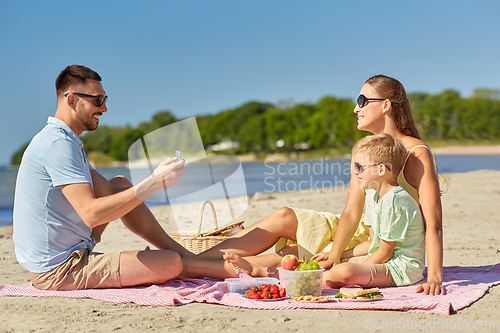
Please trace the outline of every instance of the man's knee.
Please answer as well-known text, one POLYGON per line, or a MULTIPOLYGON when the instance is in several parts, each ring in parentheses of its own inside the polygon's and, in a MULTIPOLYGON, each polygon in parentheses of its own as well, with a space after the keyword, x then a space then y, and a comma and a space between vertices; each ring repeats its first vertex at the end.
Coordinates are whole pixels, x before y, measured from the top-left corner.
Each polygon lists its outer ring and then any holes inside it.
POLYGON ((180 275, 183 270, 183 263, 181 258, 179 254, 173 251, 167 250, 158 250, 161 256, 161 269, 157 272, 159 273, 158 278, 164 282, 176 278, 180 275))
POLYGON ((132 184, 126 177, 122 175, 118 175, 108 181, 115 187, 115 188, 120 189, 128 188, 132 186, 132 184))
POLYGON ((147 250, 136 252, 122 252, 120 258, 120 282, 122 286, 129 286, 145 284, 149 285, 154 284, 162 284, 169 280, 177 278, 182 271, 182 261, 179 255, 175 252, 167 250, 147 250))
POLYGON ((99 183, 99 186, 94 186, 94 190, 96 197, 104 197, 116 194, 132 186, 126 177, 120 175, 113 178, 108 181, 106 180, 99 183))
POLYGON ((167 270, 171 276, 169 279, 173 279, 179 276, 181 273, 183 269, 183 263, 181 258, 179 254, 175 252, 169 250, 170 254, 167 265, 168 269, 167 270))

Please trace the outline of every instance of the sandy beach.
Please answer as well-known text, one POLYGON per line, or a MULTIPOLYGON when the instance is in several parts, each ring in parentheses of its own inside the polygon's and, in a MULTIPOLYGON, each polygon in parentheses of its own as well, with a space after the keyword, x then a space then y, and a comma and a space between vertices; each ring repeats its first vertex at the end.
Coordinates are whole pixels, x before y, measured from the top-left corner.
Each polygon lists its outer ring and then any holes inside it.
MULTIPOLYGON (((408 313, 392 311, 317 310, 277 310, 273 311, 253 310, 198 303, 175 307, 153 307, 130 304, 114 304, 88 299, 0 297, 0 332, 109 332, 113 331, 124 332, 150 331, 173 332, 276 332, 280 330, 303 332, 317 331, 332 332, 374 331, 366 324, 370 321, 415 321, 426 320, 467 321, 470 327, 474 321, 499 323, 500 286, 491 288, 485 296, 470 306, 448 316, 408 313)), ((466 266, 477 267, 500 263, 500 221, 496 207, 500 199, 500 171, 476 171, 468 173, 444 175, 443 189, 444 261, 445 266, 466 266)), ((348 192, 345 186, 312 191, 280 193, 261 193, 250 197, 248 207, 242 218, 247 226, 266 216, 282 206, 290 206, 341 213, 348 192)), ((0 227, 0 284, 20 284, 29 282, 26 274, 15 258, 11 226, 0 227)), ((102 251, 141 250, 148 244, 129 232, 118 222, 111 223, 96 250, 102 251)), ((161 206, 151 209, 166 231, 176 230, 170 206, 161 206)), ((484 330, 498 332, 498 325, 496 329, 484 330)))

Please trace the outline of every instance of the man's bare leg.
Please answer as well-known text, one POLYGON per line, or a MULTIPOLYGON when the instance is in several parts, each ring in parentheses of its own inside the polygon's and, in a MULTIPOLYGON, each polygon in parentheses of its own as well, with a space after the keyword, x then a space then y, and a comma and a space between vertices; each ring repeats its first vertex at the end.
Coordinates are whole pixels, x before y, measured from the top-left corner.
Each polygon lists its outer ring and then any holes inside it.
POLYGON ((182 273, 178 277, 179 279, 198 278, 202 278, 207 277, 219 279, 232 278, 237 274, 240 270, 247 274, 250 272, 246 272, 231 264, 227 261, 220 259, 213 260, 209 259, 197 259, 197 257, 183 257, 182 260, 183 265, 183 269, 182 273))
POLYGON ((176 253, 172 251, 162 250, 146 250, 148 251, 130 252, 122 252, 120 255, 120 266, 119 270, 121 287, 141 285, 162 284, 169 280, 177 277, 182 271, 182 261, 180 256, 176 253))
POLYGON ((295 241, 298 222, 294 211, 289 208, 283 207, 269 216, 239 232, 227 240, 206 251, 197 255, 197 258, 210 259, 221 259, 224 253, 227 252, 243 257, 254 256, 267 250, 273 246, 281 237, 295 241))
MULTIPOLYGON (((176 252, 183 256, 190 256, 194 255, 172 239, 164 230, 146 205, 142 203, 121 218, 122 222, 127 228, 159 249, 166 250, 171 250, 176 252)), ((116 193, 132 186, 132 185, 124 176, 118 176, 108 181, 93 169, 92 174, 92 178, 94 186, 94 192, 97 197, 107 196, 116 193)), ((102 233, 105 227, 98 232, 102 233)))

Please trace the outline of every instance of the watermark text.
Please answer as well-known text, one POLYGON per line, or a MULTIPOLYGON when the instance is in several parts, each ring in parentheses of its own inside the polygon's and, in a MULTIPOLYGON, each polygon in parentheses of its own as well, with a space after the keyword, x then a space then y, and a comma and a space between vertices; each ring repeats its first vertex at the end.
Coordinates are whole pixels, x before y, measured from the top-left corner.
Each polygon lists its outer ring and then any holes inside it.
POLYGON ((435 329, 446 330, 493 330, 500 330, 500 325, 499 321, 486 321, 478 320, 471 322, 465 320, 436 317, 437 318, 428 318, 416 320, 412 320, 407 318, 400 318, 396 320, 375 320, 372 318, 366 318, 366 329, 388 330, 431 330, 435 329))

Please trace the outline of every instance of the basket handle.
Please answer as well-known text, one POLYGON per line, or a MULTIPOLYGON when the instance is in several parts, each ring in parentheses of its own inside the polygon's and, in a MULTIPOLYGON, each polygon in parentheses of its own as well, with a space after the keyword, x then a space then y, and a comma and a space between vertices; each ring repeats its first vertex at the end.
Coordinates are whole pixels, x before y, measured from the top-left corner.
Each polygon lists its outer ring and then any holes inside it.
POLYGON ((214 205, 210 200, 207 200, 202 203, 198 219, 198 223, 196 235, 194 236, 194 240, 195 239, 201 235, 201 226, 203 215, 204 209, 207 203, 208 203, 212 211, 212 216, 214 224, 214 230, 218 228, 217 219, 216 213, 214 205))

